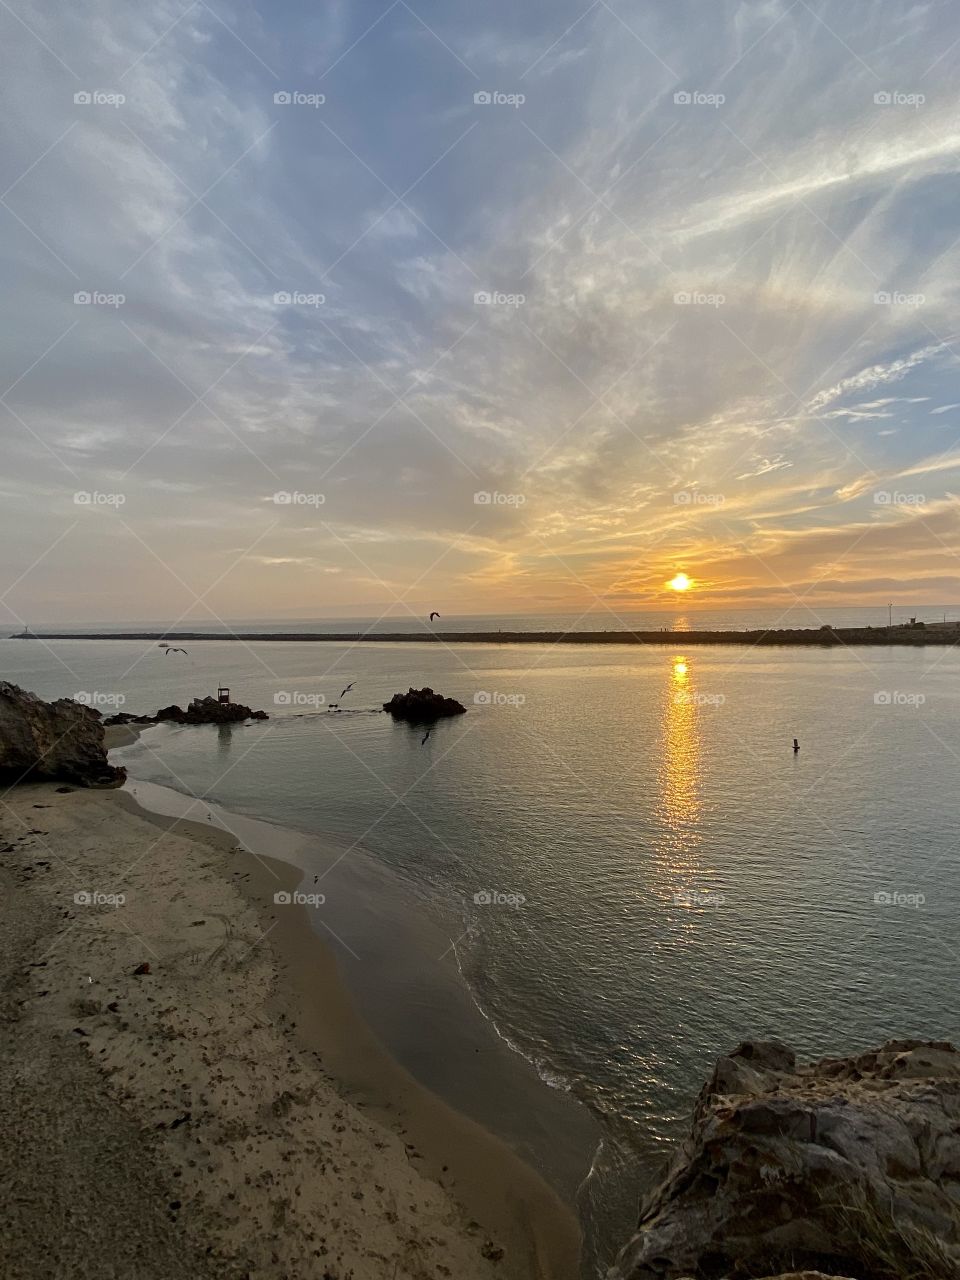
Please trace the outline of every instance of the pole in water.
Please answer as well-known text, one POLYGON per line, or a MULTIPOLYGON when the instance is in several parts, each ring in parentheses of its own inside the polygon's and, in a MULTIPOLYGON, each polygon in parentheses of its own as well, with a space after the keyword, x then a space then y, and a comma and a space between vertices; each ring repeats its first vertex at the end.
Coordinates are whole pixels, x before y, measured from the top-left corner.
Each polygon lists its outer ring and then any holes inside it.
POLYGON ((795 753, 798 753, 800 749, 799 742, 798 738, 793 738, 793 749, 795 753))

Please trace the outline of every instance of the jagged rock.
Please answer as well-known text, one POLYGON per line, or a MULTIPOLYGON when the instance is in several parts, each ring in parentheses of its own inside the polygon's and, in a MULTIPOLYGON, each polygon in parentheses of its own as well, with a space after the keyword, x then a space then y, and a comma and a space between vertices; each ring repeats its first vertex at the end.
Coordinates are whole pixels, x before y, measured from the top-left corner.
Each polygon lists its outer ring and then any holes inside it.
POLYGON ((865 1280, 897 1280, 906 1275, 932 1280, 957 1280, 960 1275, 960 1054, 949 1043, 899 1040, 867 1053, 798 1067, 792 1050, 776 1042, 747 1042, 720 1060, 695 1105, 691 1135, 667 1176, 642 1207, 638 1232, 622 1252, 609 1280, 740 1280, 747 1277, 805 1274, 803 1268, 865 1280))
POLYGON ((183 725, 224 724, 238 723, 249 719, 264 720, 269 718, 267 712, 252 709, 240 703, 222 703, 210 696, 193 699, 186 710, 175 704, 161 709, 153 716, 118 713, 104 720, 104 725, 149 724, 172 721, 183 725))
POLYGON ((0 776, 7 784, 44 778, 55 779, 89 787, 112 787, 121 785, 126 778, 126 770, 108 764, 101 718, 93 709, 68 698, 48 702, 6 681, 0 681, 0 776))
POLYGON ((465 713, 466 708, 457 701, 434 692, 431 688, 426 687, 419 690, 410 688, 406 694, 396 693, 389 702, 383 704, 383 709, 389 713, 396 719, 418 724, 435 722, 441 718, 465 713))

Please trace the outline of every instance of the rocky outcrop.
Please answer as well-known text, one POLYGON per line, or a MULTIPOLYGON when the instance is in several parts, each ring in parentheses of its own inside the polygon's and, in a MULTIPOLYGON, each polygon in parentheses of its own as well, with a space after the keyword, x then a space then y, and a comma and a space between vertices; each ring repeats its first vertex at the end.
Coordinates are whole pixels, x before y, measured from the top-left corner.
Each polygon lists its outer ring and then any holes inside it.
POLYGON ((691 1134, 666 1179, 642 1207, 638 1231, 609 1274, 612 1280, 726 1280, 820 1271, 865 1280, 956 1280, 960 1275, 960 1054, 949 1043, 901 1040, 860 1055, 798 1066, 793 1051, 778 1042, 747 1042, 720 1060, 695 1105, 691 1134))
POLYGON ((252 709, 240 703, 222 703, 210 696, 193 699, 186 710, 175 704, 161 709, 153 716, 119 713, 105 719, 105 725, 148 724, 171 722, 186 725, 219 724, 232 724, 250 720, 265 720, 269 718, 267 712, 252 709))
POLYGON ((406 694, 396 693, 389 702, 383 704, 383 709, 397 719, 416 724, 426 724, 433 723, 440 719, 465 713, 467 709, 457 701, 434 692, 431 688, 426 687, 419 690, 410 688, 406 694))
POLYGON ((0 777, 5 785, 39 779, 54 779, 83 786, 112 787, 121 785, 126 778, 126 770, 108 764, 102 723, 98 712, 69 698, 46 702, 34 694, 5 681, 0 681, 0 777))

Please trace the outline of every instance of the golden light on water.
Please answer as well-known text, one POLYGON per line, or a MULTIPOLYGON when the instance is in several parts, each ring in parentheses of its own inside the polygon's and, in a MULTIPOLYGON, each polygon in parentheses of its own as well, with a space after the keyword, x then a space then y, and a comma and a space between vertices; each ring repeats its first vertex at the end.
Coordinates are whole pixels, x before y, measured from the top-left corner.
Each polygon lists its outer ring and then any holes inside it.
POLYGON ((685 677, 688 669, 685 660, 681 659, 677 659, 674 663, 674 672, 677 677, 685 677))
POLYGON ((694 583, 685 572, 678 572, 666 585, 672 590, 678 592, 684 592, 690 590, 694 583))

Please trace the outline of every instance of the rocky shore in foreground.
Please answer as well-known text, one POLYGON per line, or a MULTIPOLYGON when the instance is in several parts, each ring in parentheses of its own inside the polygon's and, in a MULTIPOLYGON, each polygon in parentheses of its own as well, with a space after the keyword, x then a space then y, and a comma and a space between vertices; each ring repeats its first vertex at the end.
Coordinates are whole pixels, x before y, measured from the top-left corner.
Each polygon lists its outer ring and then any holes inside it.
POLYGON ((691 1133, 668 1175, 642 1207, 637 1234, 622 1253, 610 1280, 738 1280, 799 1274, 872 1280, 956 1280, 960 1275, 960 1053, 949 1043, 898 1039, 870 1052, 800 1066, 790 1048, 776 1042, 745 1042, 719 1062, 695 1104, 691 1133))

